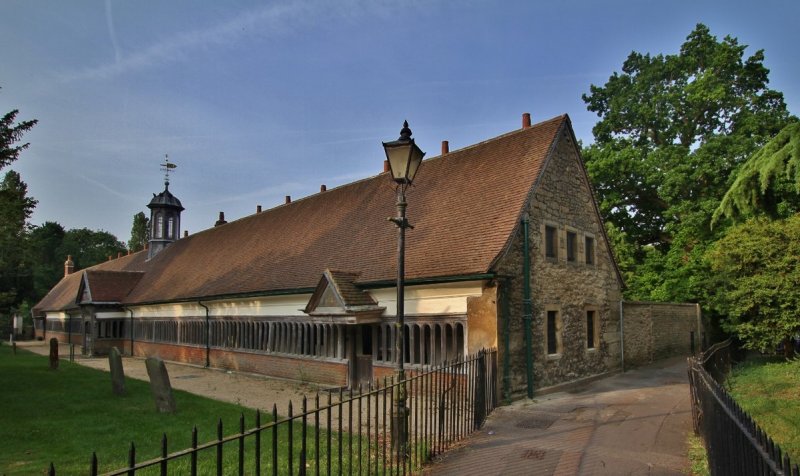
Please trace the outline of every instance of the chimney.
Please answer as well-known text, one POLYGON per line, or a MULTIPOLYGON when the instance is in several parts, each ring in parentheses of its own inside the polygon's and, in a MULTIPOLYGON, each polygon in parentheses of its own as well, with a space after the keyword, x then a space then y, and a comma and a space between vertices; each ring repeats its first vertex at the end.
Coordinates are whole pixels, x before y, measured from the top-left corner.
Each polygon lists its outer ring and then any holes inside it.
POLYGON ((132 253, 132 250, 130 249, 128 249, 127 254, 129 257, 132 253))
POLYGON ((117 258, 121 258, 123 255, 121 251, 119 251, 117 257, 117 258))
POLYGON ((188 230, 184 230, 184 238, 186 238, 190 235, 189 234, 188 230))
POLYGON ((220 211, 219 214, 219 219, 216 221, 214 226, 216 227, 217 226, 223 225, 227 223, 227 221, 225 221, 224 212, 220 211))
POLYGON ((322 184, 320 187, 320 192, 325 192, 327 189, 325 184, 322 184))
POLYGON ((383 172, 389 172, 390 170, 389 164, 388 160, 384 160, 384 163, 383 172))
POLYGON ((449 153, 449 141, 445 140, 443 140, 441 146, 441 154, 444 155, 449 153))
POLYGON ((286 195, 285 198, 285 204, 287 204, 291 203, 291 197, 290 195, 286 195))
POLYGON ((256 210, 256 212, 257 214, 262 212, 262 207, 261 205, 257 205, 256 210))
POLYGON ((74 269, 74 263, 71 257, 71 255, 68 255, 68 257, 64 264, 64 275, 65 277, 73 273, 74 269))
POLYGON ((522 120, 522 129, 527 129, 531 127, 531 117, 530 113, 523 113, 522 120))
POLYGON ((108 255, 108 261, 111 261, 112 259, 112 255, 108 255))

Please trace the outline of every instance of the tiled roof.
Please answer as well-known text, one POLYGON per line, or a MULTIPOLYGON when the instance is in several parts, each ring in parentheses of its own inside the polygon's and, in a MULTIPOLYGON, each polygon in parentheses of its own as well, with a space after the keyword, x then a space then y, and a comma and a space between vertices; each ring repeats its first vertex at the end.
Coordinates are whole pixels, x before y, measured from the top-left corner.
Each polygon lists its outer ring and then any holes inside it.
POLYGON ((144 273, 141 271, 113 271, 90 268, 85 271, 85 283, 88 288, 92 303, 119 303, 126 297, 139 281, 144 273))
POLYGON ((330 277, 329 283, 336 288, 338 294, 343 301, 345 308, 367 306, 377 306, 377 304, 368 293, 358 287, 355 282, 359 275, 356 273, 350 273, 342 271, 332 270, 327 270, 330 277))
POLYGON ((83 278, 84 273, 89 270, 98 271, 144 271, 147 252, 143 251, 101 263, 88 269, 75 272, 61 279, 39 303, 34 308, 34 312, 38 314, 44 311, 58 311, 65 310, 77 307, 78 294, 83 278))
MULTIPOLYGON (((395 186, 386 172, 376 176, 332 189, 180 239, 146 263, 137 261, 139 268, 123 270, 136 271, 146 266, 146 273, 123 301, 129 304, 197 299, 242 294, 315 289, 324 269, 347 270, 358 274, 358 284, 394 280, 396 276, 397 228, 386 218, 395 215, 395 186)), ((406 231, 406 279, 475 275, 490 272, 493 262, 506 248, 531 190, 561 128, 570 126, 566 115, 423 161, 413 185, 407 192, 408 219, 415 228, 406 231)), ((36 308, 50 310, 48 296, 36 308)), ((103 266, 127 258, 120 258, 91 269, 109 269, 103 266)), ((51 294, 64 285, 67 278, 54 288, 51 294)))

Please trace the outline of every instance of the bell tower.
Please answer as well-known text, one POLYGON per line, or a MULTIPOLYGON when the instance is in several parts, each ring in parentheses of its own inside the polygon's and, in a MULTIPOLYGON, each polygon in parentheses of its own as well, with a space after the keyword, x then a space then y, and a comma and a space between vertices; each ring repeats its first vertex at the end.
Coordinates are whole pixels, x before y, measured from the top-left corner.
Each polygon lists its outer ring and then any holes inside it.
POLYGON ((148 261, 170 244, 180 238, 180 216, 184 208, 179 199, 169 191, 169 173, 176 168, 176 164, 169 162, 167 155, 161 169, 165 174, 165 190, 158 194, 154 194, 148 206, 151 211, 149 226, 150 226, 150 236, 148 250, 148 261))

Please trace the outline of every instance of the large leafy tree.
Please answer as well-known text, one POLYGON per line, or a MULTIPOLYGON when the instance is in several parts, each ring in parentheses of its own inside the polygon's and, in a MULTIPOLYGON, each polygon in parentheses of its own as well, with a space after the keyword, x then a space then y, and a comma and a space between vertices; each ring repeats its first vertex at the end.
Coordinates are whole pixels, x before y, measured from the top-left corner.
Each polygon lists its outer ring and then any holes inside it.
POLYGON ((719 41, 705 25, 698 24, 676 54, 654 56, 633 52, 603 86, 592 85, 589 93, 582 96, 589 110, 597 113, 600 119, 594 128, 595 143, 583 151, 587 169, 596 187, 602 214, 627 240, 634 265, 627 293, 628 298, 664 300, 699 300, 703 298, 708 269, 702 257, 710 244, 718 238, 723 230, 710 228, 710 219, 732 180, 732 173, 753 153, 791 120, 781 93, 768 88, 768 69, 763 65, 764 53, 760 50, 746 58, 746 47, 729 35, 719 41))
POLYGON ((43 297, 63 276, 66 257, 61 255, 61 248, 66 232, 61 224, 48 221, 41 225, 33 228, 29 234, 29 260, 32 266, 33 276, 34 299, 43 297))
POLYGON ((104 231, 96 231, 85 228, 79 229, 71 229, 66 232, 62 243, 59 248, 59 252, 63 264, 63 259, 68 255, 72 256, 76 269, 82 269, 108 260, 109 257, 116 258, 119 253, 126 251, 126 246, 111 233, 104 231))
POLYGON ((128 249, 134 252, 142 250, 150 239, 149 232, 149 220, 143 212, 140 212, 134 215, 131 233, 131 237, 128 243, 128 249))
MULTIPOLYGON (((741 225, 730 228, 724 237, 709 250, 708 257, 711 264, 716 291, 712 300, 721 314, 728 316, 723 322, 725 329, 739 336, 747 348, 761 350, 769 349, 782 342, 788 343, 788 339, 800 333, 800 320, 797 313, 800 308, 800 213, 784 220, 770 221, 764 217, 752 219, 741 225)), ((786 344, 785 348, 788 352, 792 347, 786 344)))

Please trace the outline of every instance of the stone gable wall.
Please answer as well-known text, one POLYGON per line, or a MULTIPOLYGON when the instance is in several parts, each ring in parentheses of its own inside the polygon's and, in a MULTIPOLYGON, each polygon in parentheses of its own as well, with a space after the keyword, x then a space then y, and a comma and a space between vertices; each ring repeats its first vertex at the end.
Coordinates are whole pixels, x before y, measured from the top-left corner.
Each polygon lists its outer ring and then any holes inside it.
MULTIPOLYGON (((523 215, 529 218, 529 245, 531 264, 532 334, 535 390, 588 376, 600 374, 619 367, 619 312, 620 286, 599 217, 593 203, 593 195, 587 183, 576 147, 569 132, 564 129, 557 140, 557 144, 523 215), (546 310, 558 310, 561 320, 561 352, 556 356, 546 354, 546 310), (590 308, 598 313, 599 346, 592 350, 587 350, 586 313, 590 308), (545 258, 545 225, 555 226, 558 231, 558 259, 545 258), (566 260, 566 231, 577 233, 577 259, 573 263, 566 260), (594 239, 594 264, 585 264, 584 238, 588 235, 594 239)), ((512 395, 520 395, 526 389, 526 372, 523 312, 523 254, 522 225, 519 225, 508 253, 499 261, 498 274, 514 277, 504 283, 504 291, 509 293, 509 345, 511 385, 512 395)), ((498 331, 501 340, 499 362, 502 369, 504 328, 501 321, 498 331)))
POLYGON ((699 310, 697 304, 678 303, 624 302, 623 307, 625 366, 636 366, 645 364, 664 358, 676 356, 690 356, 692 349, 692 332, 694 332, 695 351, 699 351, 702 334, 702 327, 699 310))

